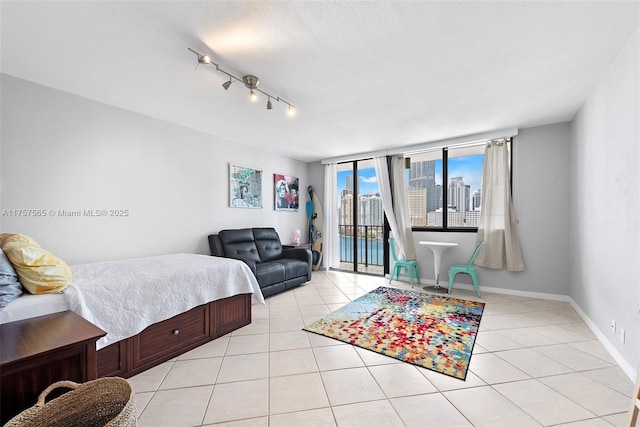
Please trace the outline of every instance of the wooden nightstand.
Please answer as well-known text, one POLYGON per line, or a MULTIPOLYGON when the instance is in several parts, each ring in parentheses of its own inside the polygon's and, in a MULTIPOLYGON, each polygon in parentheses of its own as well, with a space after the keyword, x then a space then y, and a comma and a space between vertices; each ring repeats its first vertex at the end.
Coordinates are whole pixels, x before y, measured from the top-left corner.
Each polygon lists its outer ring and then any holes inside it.
POLYGON ((76 382, 84 382, 97 378, 97 370, 96 341, 107 333, 71 311, 57 313, 0 325, 0 398, 1 402, 0 417, 3 424, 23 410, 35 404, 38 396, 48 385, 61 380, 70 380, 76 382))

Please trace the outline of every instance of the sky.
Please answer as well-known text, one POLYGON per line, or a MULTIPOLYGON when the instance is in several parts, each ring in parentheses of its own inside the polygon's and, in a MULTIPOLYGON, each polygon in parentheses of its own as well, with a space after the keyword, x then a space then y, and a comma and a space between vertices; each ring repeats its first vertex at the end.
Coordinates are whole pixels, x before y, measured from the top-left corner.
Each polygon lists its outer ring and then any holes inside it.
MULTIPOLYGON (((475 156, 457 157, 449 158, 449 169, 448 174, 449 178, 458 176, 462 176, 465 184, 471 186, 471 194, 473 194, 476 190, 481 188, 482 178, 483 155, 473 155, 475 156)), ((442 179, 441 171, 442 171, 442 160, 436 160, 436 181, 441 183, 442 179)))
MULTIPOLYGON (((456 157, 449 159, 449 178, 458 176, 462 176, 466 185, 470 185, 472 194, 481 187, 483 155, 474 155, 476 156, 456 157)), ((369 194, 379 192, 378 184, 374 168, 358 169, 359 179, 359 194, 369 194)), ((339 171, 337 175, 338 197, 340 197, 340 193, 346 186, 346 179, 347 175, 352 175, 352 171, 339 171)), ((436 160, 436 182, 442 183, 442 160, 436 160)))
MULTIPOLYGON (((379 189, 377 179, 374 168, 367 168, 363 169, 358 169, 359 181, 358 186, 359 194, 370 194, 379 192, 379 189)), ((349 175, 353 175, 353 171, 338 171, 337 178, 338 193, 346 188, 346 177, 349 175)), ((340 194, 337 196, 340 197, 340 194)))

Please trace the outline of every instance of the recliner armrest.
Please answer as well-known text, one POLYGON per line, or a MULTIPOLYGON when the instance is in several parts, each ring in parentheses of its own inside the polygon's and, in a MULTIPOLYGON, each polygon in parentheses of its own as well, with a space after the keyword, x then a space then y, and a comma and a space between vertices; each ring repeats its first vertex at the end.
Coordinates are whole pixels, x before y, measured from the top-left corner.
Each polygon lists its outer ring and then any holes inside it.
POLYGON ((252 260, 243 259, 239 259, 248 265, 251 270, 253 274, 253 275, 257 277, 256 268, 256 262, 252 260))
POLYGON ((312 254, 310 250, 306 248, 283 248, 282 257, 283 258, 297 259, 303 261, 307 261, 311 262, 312 254))
POLYGON ((310 249, 304 248, 283 248, 282 258, 291 259, 295 259, 306 262, 308 266, 307 280, 310 281, 312 272, 312 253, 310 249))
POLYGON ((223 250, 222 242, 218 234, 213 234, 208 236, 208 243, 209 241, 210 251, 212 256, 225 257, 224 248, 223 250))

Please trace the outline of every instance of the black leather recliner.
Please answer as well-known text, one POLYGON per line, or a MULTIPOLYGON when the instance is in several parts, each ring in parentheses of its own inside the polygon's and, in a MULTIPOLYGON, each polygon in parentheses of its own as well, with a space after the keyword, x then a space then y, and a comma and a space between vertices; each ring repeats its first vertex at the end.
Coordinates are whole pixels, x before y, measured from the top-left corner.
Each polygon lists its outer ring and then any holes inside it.
POLYGON ((264 297, 292 288, 311 280, 312 268, 312 255, 310 250, 305 248, 291 248, 283 249, 278 235, 274 228, 248 228, 244 229, 237 229, 223 230, 216 234, 209 235, 208 238, 211 251, 211 255, 242 260, 250 267, 258 282, 264 297))

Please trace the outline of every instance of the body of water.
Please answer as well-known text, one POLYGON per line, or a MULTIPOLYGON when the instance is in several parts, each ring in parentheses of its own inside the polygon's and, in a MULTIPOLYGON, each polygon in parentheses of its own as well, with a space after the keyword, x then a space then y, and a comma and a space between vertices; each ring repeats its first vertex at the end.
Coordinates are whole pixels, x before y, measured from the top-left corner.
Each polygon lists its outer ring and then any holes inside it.
MULTIPOLYGON (((384 261, 384 257, 382 239, 371 239, 357 238, 358 262, 360 264, 379 265, 383 265, 384 261), (365 253, 367 260, 369 262, 365 262, 365 253)), ((340 259, 344 262, 353 262, 353 242, 354 238, 350 236, 340 236, 340 259)))

